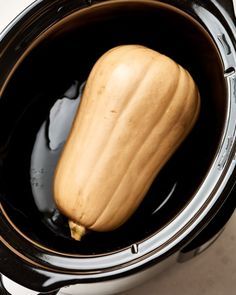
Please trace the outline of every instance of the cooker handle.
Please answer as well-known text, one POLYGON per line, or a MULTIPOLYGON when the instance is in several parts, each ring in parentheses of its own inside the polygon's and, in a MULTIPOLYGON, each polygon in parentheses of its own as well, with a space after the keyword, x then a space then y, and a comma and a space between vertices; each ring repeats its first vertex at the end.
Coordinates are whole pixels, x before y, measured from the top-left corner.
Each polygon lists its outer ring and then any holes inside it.
MULTIPOLYGON (((9 293, 5 286, 4 285, 3 281, 3 277, 0 273, 0 295, 14 295, 10 293, 9 293)), ((58 294, 59 290, 54 291, 45 293, 39 293, 36 295, 54 295, 58 294)), ((27 295, 31 295, 28 293, 27 291, 27 295)), ((16 292, 18 292, 17 289, 16 292)), ((36 292, 33 293, 36 294, 36 292)))

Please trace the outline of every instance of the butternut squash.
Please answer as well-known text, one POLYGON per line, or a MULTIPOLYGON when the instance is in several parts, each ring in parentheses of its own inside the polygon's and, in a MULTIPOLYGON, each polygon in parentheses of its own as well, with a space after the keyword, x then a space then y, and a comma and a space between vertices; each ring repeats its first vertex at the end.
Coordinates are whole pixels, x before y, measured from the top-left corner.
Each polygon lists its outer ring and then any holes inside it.
POLYGON ((139 45, 124 45, 112 49, 105 53, 95 64, 89 76, 78 111, 55 173, 54 184, 55 201, 60 211, 69 218, 72 237, 79 241, 87 228, 96 231, 111 231, 122 225, 134 212, 140 204, 154 179, 163 166, 188 134, 196 121, 199 112, 200 100, 198 89, 189 73, 171 59, 155 51, 139 45))

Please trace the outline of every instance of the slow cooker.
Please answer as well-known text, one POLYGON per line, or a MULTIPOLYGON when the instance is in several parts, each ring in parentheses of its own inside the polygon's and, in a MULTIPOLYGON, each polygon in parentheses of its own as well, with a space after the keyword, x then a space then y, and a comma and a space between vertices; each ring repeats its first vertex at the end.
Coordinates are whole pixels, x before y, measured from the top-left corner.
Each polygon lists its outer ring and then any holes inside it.
MULTIPOLYGON (((182 263, 207 248, 219 235, 235 209, 236 201, 234 194, 235 175, 236 125, 236 87, 235 16, 232 0, 101 0, 53 0, 36 0, 9 24, 0 34, 0 216, 0 272, 11 280, 40 294, 112 294, 121 292, 138 285, 175 263, 182 263), (166 54, 190 71, 198 86, 201 96, 201 109, 199 118, 192 132, 162 170, 152 185, 141 206, 125 225, 110 233, 92 233, 79 243, 69 237, 66 220, 57 210, 53 201, 51 186, 53 172, 65 139, 65 134, 61 135, 57 124, 53 124, 52 113, 72 114, 64 106, 65 99, 74 105, 76 100, 80 96, 91 67, 100 55, 110 48, 122 44, 141 44, 166 54), (61 140, 55 145, 59 133, 61 140)), ((9 294, 2 282, 0 294, 9 294)))

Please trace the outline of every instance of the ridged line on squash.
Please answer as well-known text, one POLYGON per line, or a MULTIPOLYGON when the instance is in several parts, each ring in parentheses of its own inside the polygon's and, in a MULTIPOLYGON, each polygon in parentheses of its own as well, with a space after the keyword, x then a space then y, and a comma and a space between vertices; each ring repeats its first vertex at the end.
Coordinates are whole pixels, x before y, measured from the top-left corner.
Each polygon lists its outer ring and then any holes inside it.
MULTIPOLYGON (((94 67, 94 71, 93 71, 92 75, 86 83, 90 83, 88 82, 93 79, 93 77, 97 75, 98 70, 100 70, 99 66, 104 59, 106 59, 108 55, 112 52, 117 50, 119 47, 123 47, 123 45, 122 45, 111 49, 104 54, 100 58, 96 63, 94 67)), ((76 126, 79 125, 79 124, 82 119, 87 113, 86 109, 88 105, 88 102, 86 105, 82 102, 87 102, 91 100, 87 99, 83 99, 83 95, 82 98, 81 104, 78 111, 80 111, 80 109, 83 109, 83 112, 82 112, 84 116, 78 116, 78 120, 74 120, 76 121, 74 122, 76 126)), ((136 51, 142 49, 147 49, 143 46, 139 45, 128 45, 125 49, 125 54, 126 54, 131 51, 136 51)), ((94 124, 88 124, 88 129, 83 130, 83 134, 80 134, 81 139, 84 135, 84 131, 86 134, 86 138, 89 138, 89 133, 91 133, 92 125, 97 123, 94 120, 94 124)), ((96 106, 93 111, 94 111, 91 117, 96 115, 98 111, 98 104, 96 104, 96 106)), ((90 88, 88 93, 87 94, 87 89, 85 86, 85 90, 84 94, 86 94, 86 98, 90 96, 91 89, 90 91, 90 88)), ((87 150, 83 148, 86 144, 86 141, 80 143, 81 147, 81 150, 87 150)), ((131 94, 127 93, 127 97, 131 94)), ((72 127, 71 130, 74 130, 74 127, 72 127)))
MULTIPOLYGON (((153 173, 149 180, 144 187, 142 191, 138 196, 135 203, 132 204, 135 209, 139 206, 141 196, 148 190, 150 185, 160 170, 169 158, 173 155, 174 151, 173 152, 173 153, 168 155, 167 154, 164 162, 163 160, 163 163, 160 168, 159 171, 156 171, 156 169, 153 169, 153 173)), ((186 129, 186 130, 183 134, 183 135, 176 144, 176 146, 175 151, 183 141, 186 136, 187 135, 189 130, 192 126, 192 121, 190 125, 189 124, 189 129, 186 129)), ((198 93, 197 104, 194 105, 199 105, 199 94, 197 89, 195 88, 197 87, 190 87, 192 88, 192 91, 191 94, 187 97, 188 101, 196 91, 197 95, 198 93)), ((176 123, 172 126, 171 130, 174 130, 176 125, 178 125, 179 120, 185 115, 185 110, 187 109, 187 105, 186 103, 181 116, 177 121, 176 119, 176 123)), ((153 162, 153 158, 157 155, 155 154, 160 150, 157 150, 148 163, 148 164, 153 162)), ((195 115, 193 120, 192 120, 194 124, 194 122, 196 119, 197 113, 195 110, 195 115)), ((139 177, 141 177, 142 179, 143 175, 141 173, 139 177)), ((123 210, 123 208, 119 208, 118 211, 123 210)), ((164 139, 164 145, 166 141, 164 139)), ((169 134, 172 132, 168 133, 169 134)), ((137 182, 139 181, 138 179, 137 182)))
MULTIPOLYGON (((154 175, 150 177, 149 180, 144 187, 144 188, 137 198, 137 202, 134 204, 133 202, 132 204, 133 208, 137 208, 137 207, 140 203, 140 198, 143 194, 148 189, 150 184, 153 180, 157 174, 159 172, 154 169, 153 174, 154 175)), ((195 106, 198 105, 199 105, 199 93, 197 89, 194 85, 194 84, 191 83, 192 85, 189 85, 188 88, 192 89, 191 93, 186 97, 184 98, 183 96, 183 104, 186 99, 188 100, 188 103, 191 103, 191 98, 194 94, 196 92, 198 96, 197 99, 198 100, 196 104, 195 102, 195 106)), ((188 125, 189 128, 185 130, 186 131, 182 133, 182 138, 177 142, 175 150, 178 148, 178 147, 182 142, 188 133, 189 129, 191 129, 192 125, 192 124, 196 119, 196 110, 193 122, 192 121, 190 125, 188 125)), ((185 110, 187 109, 187 105, 189 104, 185 104, 184 107, 182 114, 180 118, 181 118, 186 114, 185 110)), ((173 153, 169 155, 168 154, 165 160, 161 166, 159 170, 163 167, 163 165, 170 157, 173 153)), ((176 125, 178 125, 178 123, 180 119, 178 118, 176 121, 176 122, 172 128, 170 129, 174 130, 176 125)), ((157 156, 156 155, 156 152, 150 160, 149 163, 152 162, 153 157, 157 156)), ((183 74, 185 74, 188 72, 184 70, 183 74)), ((192 79, 188 79, 189 83, 190 83, 192 79)), ((119 208, 118 211, 119 212, 122 208, 119 208)), ((140 177, 143 175, 141 174, 139 177, 140 177)))
MULTIPOLYGON (((99 59, 95 65, 93 76, 89 78, 88 83, 95 76, 100 69, 99 66, 104 59, 106 59, 108 54, 109 55, 112 52, 117 50, 120 47, 122 47, 122 45, 111 49, 99 58, 99 59)), ((89 138, 93 125, 94 124, 96 124, 96 121, 94 121, 93 124, 89 124, 87 125, 89 126, 87 130, 86 128, 84 131, 86 134, 86 138, 89 138)), ((94 108, 93 113, 91 116, 92 117, 96 116, 97 113, 100 106, 99 104, 96 104, 96 107, 94 108)), ((134 51, 134 49, 139 49, 144 46, 136 47, 130 47, 128 51, 126 47, 125 54, 126 54, 130 51, 134 51)), ((78 122, 76 122, 76 124, 77 126, 82 119, 82 117, 81 115, 77 117, 79 118, 78 122)), ((86 146, 86 142, 83 142, 82 145, 81 149, 83 150, 87 150, 82 147, 86 146)), ((85 115, 87 114, 86 110, 84 110, 83 114, 85 115)), ((86 92, 86 98, 90 96, 86 92)), ((84 133, 81 136, 80 134, 81 139, 83 137, 84 133)), ((91 101, 88 99, 84 100, 87 101, 91 101)), ((129 93, 127 93, 127 96, 129 96, 129 93)), ((86 85, 85 87, 85 92, 86 90, 86 85)), ((82 97, 82 102, 83 100, 83 95, 82 97)), ((91 90, 90 91, 91 93, 91 90)), ((131 94, 132 96, 132 93, 131 94)), ((72 129, 73 131, 73 128, 72 129)))
MULTIPOLYGON (((87 125, 89 126, 88 129, 86 131, 86 138, 89 139, 91 131, 91 130, 95 129, 93 128, 94 124, 97 124, 96 120, 93 121, 91 121, 90 124, 87 125)), ((126 98, 125 100, 124 98, 124 103, 122 107, 122 108, 126 108, 125 107, 129 100, 127 99, 128 97, 133 95, 134 89, 131 89, 131 91, 127 93, 126 98)), ((94 111, 94 113, 90 116, 92 117, 96 116, 97 113, 99 108, 95 108, 94 111)), ((82 148, 80 149, 84 151, 84 153, 86 153, 86 149, 82 148)), ((88 143, 84 142, 83 141, 83 146, 84 146, 88 143)), ((94 167, 95 169, 97 162, 93 168, 94 171, 94 167)), ((90 175, 92 174, 88 175, 88 177, 92 176, 90 175)), ((117 121, 119 118, 118 116, 117 121)), ((83 155, 80 156, 83 157, 83 155)))
MULTIPOLYGON (((133 155, 133 160, 132 158, 129 162, 129 165, 126 170, 126 171, 125 175, 124 173, 121 179, 120 180, 118 187, 117 186, 112 194, 111 192, 112 197, 109 201, 109 202, 103 210, 102 214, 100 216, 99 214, 99 218, 91 225, 90 223, 90 227, 96 225, 94 224, 98 222, 98 219, 102 218, 102 217, 104 213, 105 210, 106 212, 106 209, 110 204, 114 198, 115 193, 118 188, 119 188, 121 184, 123 179, 124 179, 126 174, 129 169, 129 167, 133 161, 135 156, 138 153, 134 154, 133 155)), ((166 112, 162 112, 164 113, 156 119, 158 120, 153 124, 153 129, 156 126, 158 121, 162 119, 161 118, 164 114, 166 112)), ((175 91, 176 91, 176 87, 174 85, 173 87, 173 91, 172 96, 175 91)), ((179 79, 179 75, 178 77, 178 81, 177 79, 176 84, 178 84, 179 79)), ((166 92, 170 91, 169 90, 169 89, 170 88, 166 89, 166 92)), ((162 97, 165 97, 165 94, 163 94, 162 97)), ((144 138, 144 140, 145 140, 148 138, 144 138)), ((143 145, 144 143, 145 141, 143 141, 143 145)), ((171 103, 171 101, 168 102, 171 103)), ((138 148, 141 149, 141 148, 142 147, 138 148)), ((150 132, 149 130, 148 132, 150 132)))
MULTIPOLYGON (((116 124, 113 126, 107 139, 106 144, 104 147, 98 160, 93 168, 93 170, 91 174, 89 174, 87 179, 92 177, 94 174, 96 170, 96 168, 100 162, 100 160, 105 152, 107 147, 109 143, 109 140, 113 133, 117 125, 118 120, 121 118, 124 112, 125 111, 122 111, 119 115, 116 120, 116 124)), ((130 92, 126 95, 127 99, 124 99, 125 104, 122 107, 123 110, 133 102, 133 99, 135 97, 135 93, 138 92, 138 91, 142 84, 143 80, 141 80, 141 83, 139 83, 138 87, 134 89, 132 87, 132 91, 130 92), (128 99, 130 96, 132 99, 128 99)), ((146 69, 144 73, 144 76, 147 76, 146 75, 150 69, 150 65, 151 65, 153 61, 151 60, 149 60, 146 64, 146 69)), ((86 186, 84 186, 83 188, 84 192, 86 190, 86 186)), ((90 225, 85 225, 88 227, 90 227, 90 225)), ((86 179, 85 182, 86 183, 87 183, 86 179)), ((81 222, 83 223, 82 219, 81 222)))
MULTIPOLYGON (((146 50, 147 49, 142 46, 138 46, 134 45, 136 46, 130 46, 128 52, 133 51, 140 51, 140 49, 146 50)), ((97 74, 100 62, 104 60, 106 58, 107 54, 106 54, 102 60, 101 58, 99 64, 96 65, 96 70, 93 74, 93 78, 97 74)), ((91 133, 90 129, 91 130, 92 130, 95 123, 91 124, 88 124, 90 128, 86 129, 87 137, 85 138, 89 138, 88 133, 91 133)), ((95 107, 94 110, 93 115, 94 117, 97 113, 99 109, 100 108, 95 107)), ((84 113, 87 107, 87 106, 83 104, 82 107, 84 113)), ((127 93, 127 97, 134 95, 132 91, 131 93, 127 93)), ((85 141, 81 142, 82 145, 84 146, 88 143, 85 141)), ((90 90, 89 88, 89 92, 86 92, 86 96, 89 96, 90 92, 90 90)), ((91 177, 91 174, 87 174, 87 178, 91 177)), ((83 134, 79 136, 82 137, 85 131, 83 129, 83 134)), ((81 149, 82 151, 86 151, 86 149, 82 148, 81 149)), ((127 54, 127 49, 126 47, 125 54, 127 54)), ((85 101, 89 101, 86 98, 85 96, 85 101)), ((123 100, 125 101, 125 102, 129 100, 127 99, 123 100)), ((79 125, 78 121, 77 123, 76 121, 76 125, 79 125)), ((116 50, 116 48, 111 50, 110 51, 116 50)), ((77 203, 76 202, 74 206, 76 206, 77 203)), ((83 215, 83 212, 81 212, 81 215, 83 215)), ((81 120, 81 116, 80 118, 79 122, 81 120)), ((94 171, 94 166, 93 169, 92 171, 94 171)), ((82 154, 81 157, 83 157, 82 154)), ((85 189, 85 188, 86 187, 82 188, 85 189)), ((133 92, 133 89, 132 90, 133 92)), ((124 105, 123 106, 124 108, 124 105)))
MULTIPOLYGON (((171 100, 169 101, 165 111, 161 116, 157 118, 157 121, 155 121, 148 135, 144 140, 137 151, 133 156, 132 160, 130 161, 125 174, 123 174, 118 186, 117 186, 112 194, 112 196, 108 203, 106 205, 101 215, 99 215, 98 219, 91 225, 90 226, 91 228, 96 226, 96 223, 98 223, 100 218, 101 219, 102 219, 107 209, 113 200, 116 192, 122 184, 122 182, 129 170, 134 160, 137 156, 137 155, 143 147, 145 143, 148 139, 149 137, 155 129, 155 128, 161 121, 164 116, 165 116, 166 112, 171 104, 174 100, 174 97, 177 92, 180 82, 180 76, 182 75, 178 75, 178 79, 176 82, 176 87, 173 87, 173 93, 170 95, 173 96, 171 100)), ((168 91, 170 89, 167 89, 167 93, 168 91)), ((162 95, 165 96, 165 95, 166 94, 162 95)))

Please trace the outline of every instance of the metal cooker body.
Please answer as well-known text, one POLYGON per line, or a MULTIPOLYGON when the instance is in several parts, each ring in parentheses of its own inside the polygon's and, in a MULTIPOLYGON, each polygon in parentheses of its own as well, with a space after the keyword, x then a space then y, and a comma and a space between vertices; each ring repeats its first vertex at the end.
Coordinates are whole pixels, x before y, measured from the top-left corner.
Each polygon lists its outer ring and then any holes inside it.
MULTIPOLYGON (((227 199, 234 185, 234 163, 229 166, 228 173, 226 180, 229 184, 222 193, 225 195, 224 200, 218 202, 218 205, 209 209, 208 214, 206 214, 199 224, 192 226, 192 230, 186 233, 186 237, 180 241, 162 257, 157 257, 144 265, 137 266, 135 270, 130 270, 123 274, 115 273, 107 279, 102 278, 100 281, 99 275, 93 280, 82 281, 76 273, 66 274, 60 271, 52 273, 50 269, 41 269, 40 265, 35 264, 32 266, 30 261, 26 261, 24 255, 21 258, 20 251, 12 251, 11 245, 7 244, 1 235, 0 257, 1 261, 1 265, 5 264, 4 274, 13 279, 17 277, 16 281, 21 284, 41 292, 50 292, 47 294, 56 294, 61 287, 61 294, 104 294, 102 295, 116 293, 129 289, 138 285, 160 272, 167 267, 178 261, 183 262, 199 253, 211 244, 219 234, 233 212, 235 205, 232 195, 227 199), (226 204, 225 200, 229 200, 231 211, 228 207, 228 213, 226 218, 222 218, 217 228, 213 226, 212 216, 219 216, 225 208, 226 204), (204 227, 204 231, 209 233, 209 235, 201 235, 204 227), (22 272, 22 278, 19 277, 19 272, 22 272), (26 279, 30 282, 27 286, 26 279), (204 223, 209 225, 206 228, 204 223)), ((210 32, 221 53, 225 70, 225 76, 231 92, 230 95, 236 97, 235 91, 236 83, 235 66, 236 68, 235 51, 235 39, 236 35, 235 26, 235 18, 232 0, 224 1, 191 1, 165 0, 163 2, 174 6, 192 15, 206 27, 210 32)), ((74 9, 78 9, 78 4, 73 1, 68 5, 68 1, 53 1, 53 3, 45 3, 48 1, 36 1, 31 5, 20 16, 16 18, 6 30, 10 31, 20 25, 23 18, 27 15, 28 19, 37 11, 47 10, 51 13, 62 6, 69 11, 73 5, 74 9)), ((80 1, 80 8, 88 7, 103 1, 80 1)), ((6 232, 10 228, 6 221, 1 215, 1 229, 6 232)), ((230 144, 225 147, 226 162, 232 155, 228 150, 234 148, 230 144)), ((5 42, 4 47, 10 41, 10 37, 5 42)), ((37 294, 38 292, 32 290, 32 294, 37 294)), ((6 39, 4 33, 0 36, 6 39)), ((4 285, 8 285, 7 280, 5 280, 4 285)), ((8 73, 3 73, 7 76, 8 73)))

